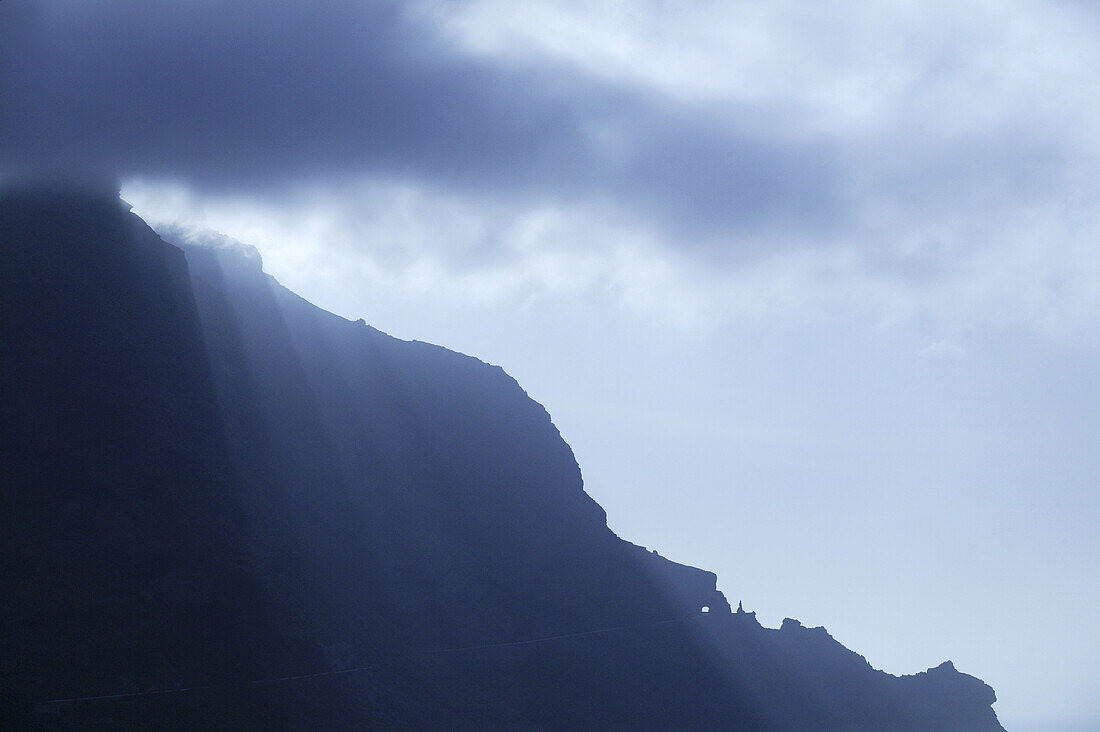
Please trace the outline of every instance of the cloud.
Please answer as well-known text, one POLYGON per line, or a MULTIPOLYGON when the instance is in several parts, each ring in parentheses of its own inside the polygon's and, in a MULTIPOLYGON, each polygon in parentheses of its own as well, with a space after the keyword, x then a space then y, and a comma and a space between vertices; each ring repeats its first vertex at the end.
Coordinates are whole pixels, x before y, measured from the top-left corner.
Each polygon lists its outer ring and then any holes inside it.
POLYGON ((0 155, 16 168, 72 166, 115 169, 119 174, 174 177, 205 189, 261 191, 312 180, 328 181, 365 174, 426 181, 438 186, 507 198, 570 201, 605 199, 672 229, 737 231, 765 226, 823 226, 837 214, 838 170, 826 140, 782 140, 767 132, 757 110, 725 111, 722 118, 602 80, 552 60, 538 67, 502 64, 469 55, 447 43, 427 16, 400 3, 327 0, 323 2, 151 3, 127 0, 87 3, 52 1, 11 12, 0 22, 3 72, 0 76, 0 155))
POLYGON ((1100 153, 1092 127, 1100 97, 1095 17, 1084 6, 1066 3, 713 3, 577 3, 423 2, 178 2, 42 0, 0 3, 0 170, 109 170, 146 191, 214 212, 197 218, 245 241, 278 248, 290 260, 352 260, 396 285, 505 301, 586 295, 689 324, 739 319, 859 317, 881 322, 927 317, 966 329, 977 323, 1012 323, 1067 333, 1093 322, 1098 276, 1089 245, 1100 232, 1094 213, 1100 192, 1093 173, 1100 153), (292 238, 246 223, 245 211, 280 222, 292 238))

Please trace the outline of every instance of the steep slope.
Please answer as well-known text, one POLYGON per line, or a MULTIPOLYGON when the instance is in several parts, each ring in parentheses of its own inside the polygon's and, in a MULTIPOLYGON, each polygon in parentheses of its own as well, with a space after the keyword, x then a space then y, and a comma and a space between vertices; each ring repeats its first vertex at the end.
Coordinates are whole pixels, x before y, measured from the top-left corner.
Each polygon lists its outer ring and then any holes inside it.
POLYGON ((668 561, 615 536, 584 489, 574 457, 543 409, 499 368, 428 344, 402 341, 313 307, 264 274, 256 251, 220 237, 164 232, 185 254, 158 238, 138 219, 101 195, 20 193, 0 198, 3 436, 1 678, 19 722, 88 726, 415 727, 486 728, 998 729, 990 687, 947 666, 901 679, 876 671, 821 630, 788 622, 779 630, 761 628, 750 613, 730 613, 712 573, 668 561), (139 694, 116 700, 86 700, 33 712, 30 702, 119 691, 139 694), (191 690, 168 695, 140 694, 179 684, 191 690))
POLYGON ((422 710, 434 707, 447 719, 463 694, 502 700, 524 721, 550 726, 673 726, 684 724, 786 728, 997 729, 989 687, 952 669, 900 680, 877 671, 820 631, 807 631, 793 622, 776 631, 761 628, 750 614, 732 615, 712 573, 673 563, 611 534, 602 511, 585 493, 574 457, 544 410, 498 367, 432 345, 397 340, 364 324, 339 318, 304 301, 264 274, 256 250, 223 237, 166 231, 186 252, 229 424, 237 424, 248 452, 237 462, 257 485, 282 473, 285 493, 311 479, 294 472, 305 467, 325 487, 310 494, 308 514, 334 517, 310 543, 330 558, 322 585, 340 588, 329 600, 333 614, 350 604, 370 611, 345 619, 338 632, 359 659, 380 651, 378 638, 388 638, 393 648, 478 648, 414 663, 410 675, 453 685, 456 677, 473 683, 448 692, 434 686, 406 691, 422 710), (554 644, 496 645, 605 628, 620 629, 554 644), (265 461, 253 448, 263 441, 272 457, 265 461))

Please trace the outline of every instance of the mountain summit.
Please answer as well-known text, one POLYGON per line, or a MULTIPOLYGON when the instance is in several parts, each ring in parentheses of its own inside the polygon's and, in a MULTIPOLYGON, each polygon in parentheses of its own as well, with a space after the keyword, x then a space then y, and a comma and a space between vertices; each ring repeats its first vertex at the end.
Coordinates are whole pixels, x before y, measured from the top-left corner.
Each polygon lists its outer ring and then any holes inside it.
POLYGON ((0 196, 0 401, 4 406, 2 433, 0 689, 10 726, 70 727, 399 728, 998 730, 993 689, 949 664, 900 679, 877 670, 819 629, 787 619, 779 630, 761 627, 752 612, 732 611, 713 573, 672 562, 613 534, 600 507, 585 493, 575 457, 545 412, 500 368, 434 345, 395 339, 363 323, 348 321, 307 303, 265 274, 256 251, 221 237, 164 231, 166 242, 119 202, 101 196, 35 190, 0 196))

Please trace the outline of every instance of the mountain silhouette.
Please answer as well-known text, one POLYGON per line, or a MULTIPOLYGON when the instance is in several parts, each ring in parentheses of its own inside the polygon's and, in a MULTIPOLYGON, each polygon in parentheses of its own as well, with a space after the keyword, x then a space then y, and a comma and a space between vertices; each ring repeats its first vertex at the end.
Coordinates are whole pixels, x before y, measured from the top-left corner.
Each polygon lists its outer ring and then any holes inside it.
POLYGON ((713 573, 673 562, 613 534, 602 509, 585 493, 576 460, 544 409, 500 368, 428 343, 400 340, 310 305, 265 274, 256 250, 216 234, 163 230, 159 236, 111 194, 41 188, 5 191, 0 198, 0 401, 3 405, 0 517, 0 693, 7 727, 339 729, 390 728, 897 730, 999 730, 992 688, 946 664, 909 677, 880 672, 819 629, 786 620, 778 630, 761 627, 752 612, 732 611, 713 573))

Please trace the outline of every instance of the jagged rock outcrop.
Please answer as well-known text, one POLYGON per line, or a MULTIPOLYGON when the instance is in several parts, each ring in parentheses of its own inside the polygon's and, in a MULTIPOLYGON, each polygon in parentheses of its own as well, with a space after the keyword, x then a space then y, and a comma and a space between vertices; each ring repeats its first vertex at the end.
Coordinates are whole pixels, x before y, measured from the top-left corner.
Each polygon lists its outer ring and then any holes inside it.
POLYGON ((183 251, 163 241, 115 202, 98 197, 23 192, 0 199, 3 437, 3 614, 0 618, 4 691, 20 723, 360 728, 364 726, 477 728, 998 729, 991 688, 947 665, 902 679, 875 670, 824 632, 788 621, 778 630, 762 628, 751 613, 731 613, 712 573, 674 563, 612 534, 601 508, 584 492, 577 461, 543 409, 498 367, 429 344, 402 341, 313 307, 264 274, 256 251, 223 238, 164 231, 183 251), (33 701, 167 687, 178 683, 206 688, 177 694, 70 703, 54 715, 34 712, 33 701), (311 672, 326 674, 307 681, 272 681, 311 672))

